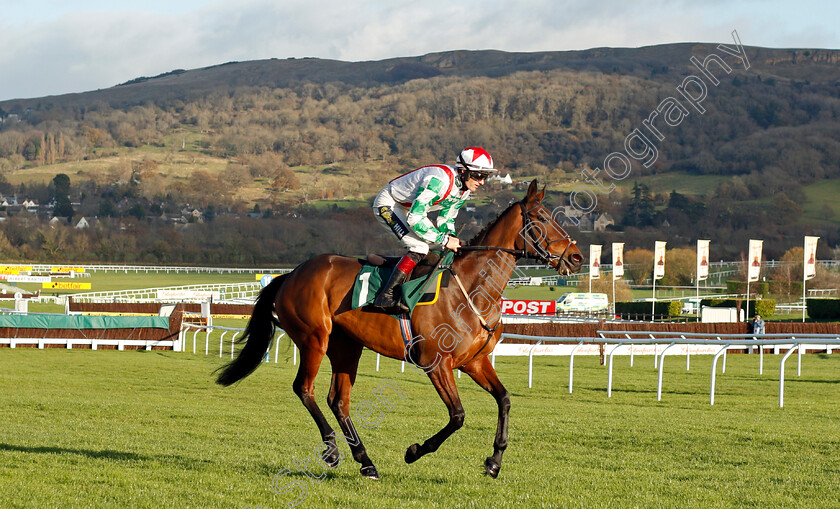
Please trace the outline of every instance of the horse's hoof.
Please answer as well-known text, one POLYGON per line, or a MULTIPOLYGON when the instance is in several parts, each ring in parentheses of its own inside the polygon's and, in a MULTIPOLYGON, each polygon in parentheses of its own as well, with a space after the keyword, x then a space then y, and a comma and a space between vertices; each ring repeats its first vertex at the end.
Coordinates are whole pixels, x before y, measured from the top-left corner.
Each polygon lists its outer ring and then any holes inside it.
POLYGON ((340 453, 335 455, 326 455, 321 458, 323 463, 329 468, 333 469, 339 466, 341 457, 340 453))
POLYGON ((369 466, 364 466, 360 468, 361 475, 370 479, 378 480, 380 478, 375 466, 371 465, 369 466))
POLYGON ((492 457, 487 457, 484 463, 485 471, 486 475, 488 475, 495 479, 498 475, 500 470, 500 465, 495 462, 492 457))
POLYGON ((420 445, 416 443, 408 447, 405 454, 405 459, 406 463, 410 464, 416 461, 421 455, 419 451, 420 445))

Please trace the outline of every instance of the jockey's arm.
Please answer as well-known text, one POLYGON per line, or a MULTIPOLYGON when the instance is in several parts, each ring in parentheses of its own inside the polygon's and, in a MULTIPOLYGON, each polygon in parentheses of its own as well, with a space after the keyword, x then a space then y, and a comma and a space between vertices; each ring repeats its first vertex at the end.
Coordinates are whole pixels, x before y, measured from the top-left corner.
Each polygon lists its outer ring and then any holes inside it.
POLYGON ((438 230, 443 231, 452 236, 456 234, 455 227, 455 219, 459 212, 465 201, 461 200, 453 201, 447 200, 448 203, 445 204, 444 208, 439 211, 439 214, 436 222, 438 230))
POLYGON ((440 200, 446 191, 448 184, 431 174, 421 184, 416 197, 413 202, 406 217, 408 225, 418 237, 431 244, 436 243, 445 244, 449 236, 449 230, 435 226, 428 216, 430 209, 435 201, 440 200))

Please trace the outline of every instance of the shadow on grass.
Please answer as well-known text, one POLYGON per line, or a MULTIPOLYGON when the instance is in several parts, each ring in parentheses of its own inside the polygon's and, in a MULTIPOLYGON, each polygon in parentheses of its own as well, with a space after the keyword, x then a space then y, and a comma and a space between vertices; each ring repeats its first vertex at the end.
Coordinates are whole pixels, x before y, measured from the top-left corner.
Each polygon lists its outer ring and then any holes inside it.
POLYGON ((39 446, 22 446, 0 443, 0 451, 10 451, 39 454, 71 454, 84 456, 96 459, 104 459, 124 461, 130 461, 147 460, 151 458, 146 456, 137 454, 110 450, 100 450, 74 449, 57 447, 39 446))

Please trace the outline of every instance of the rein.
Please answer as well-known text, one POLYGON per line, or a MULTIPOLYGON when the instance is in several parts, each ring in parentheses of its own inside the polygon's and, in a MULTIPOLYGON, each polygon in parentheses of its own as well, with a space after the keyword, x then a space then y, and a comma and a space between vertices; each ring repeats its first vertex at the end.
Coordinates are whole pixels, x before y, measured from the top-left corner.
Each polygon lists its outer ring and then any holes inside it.
MULTIPOLYGON (((532 244, 538 248, 531 252, 527 251, 527 244, 521 249, 514 249, 495 246, 462 246, 458 250, 473 251, 499 251, 511 254, 517 259, 522 258, 538 260, 550 266, 556 260, 562 260, 571 245, 576 242, 567 237, 547 242, 545 246, 540 246, 538 240, 530 227, 533 224, 543 224, 543 222, 532 218, 529 213, 536 208, 526 209, 524 200, 519 202, 523 221, 523 228, 532 244), (568 239, 569 241, 561 254, 557 255, 550 253, 549 248, 553 243, 568 239)), ((465 297, 470 309, 479 319, 482 326, 488 333, 488 341, 501 322, 500 319, 494 327, 490 328, 483 316, 476 308, 452 266, 446 268, 453 274, 454 278, 465 297)))

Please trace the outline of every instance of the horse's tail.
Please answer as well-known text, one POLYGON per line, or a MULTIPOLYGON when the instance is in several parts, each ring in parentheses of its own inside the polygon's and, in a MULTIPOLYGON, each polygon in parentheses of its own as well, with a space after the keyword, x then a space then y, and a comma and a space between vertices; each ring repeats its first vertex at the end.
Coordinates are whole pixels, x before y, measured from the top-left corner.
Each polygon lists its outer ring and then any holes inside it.
POLYGON ((221 368, 221 372, 216 380, 218 384, 228 386, 244 378, 253 372, 261 363, 270 345, 275 332, 276 320, 273 315, 274 299, 285 280, 288 274, 284 274, 273 279, 260 293, 256 301, 252 315, 242 337, 237 342, 246 344, 235 359, 221 368))

